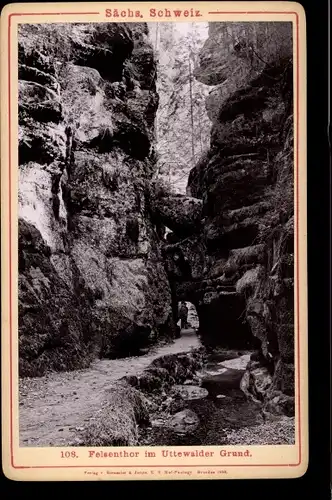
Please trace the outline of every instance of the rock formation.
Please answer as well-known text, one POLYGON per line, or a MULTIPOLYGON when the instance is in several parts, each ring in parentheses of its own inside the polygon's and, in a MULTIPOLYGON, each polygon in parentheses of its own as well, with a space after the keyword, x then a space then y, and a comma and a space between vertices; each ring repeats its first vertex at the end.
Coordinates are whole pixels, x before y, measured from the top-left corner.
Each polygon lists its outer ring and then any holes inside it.
POLYGON ((200 53, 200 64, 195 73, 197 80, 213 87, 206 104, 212 122, 211 148, 190 172, 187 191, 189 196, 202 200, 200 230, 183 237, 174 225, 174 235, 167 235, 171 243, 164 247, 169 275, 176 297, 194 302, 199 316, 201 337, 207 345, 242 348, 255 346, 258 350, 257 359, 249 363, 248 392, 273 406, 275 410, 291 414, 294 410, 294 309, 293 298, 294 282, 293 153, 292 78, 292 23, 240 23, 230 27, 229 23, 211 23, 209 37, 200 53), (261 391, 262 366, 270 383, 261 391))
POLYGON ((291 415, 294 410, 294 270, 292 64, 292 23, 210 23, 210 35, 203 48, 195 75, 199 81, 212 87, 206 106, 212 123, 211 148, 190 171, 186 196, 174 195, 159 187, 155 180, 154 130, 153 125, 158 102, 155 84, 156 66, 145 23, 67 25, 22 25, 19 35, 19 150, 20 172, 19 212, 19 265, 20 375, 40 375, 48 368, 63 370, 86 366, 93 356, 117 356, 133 353, 148 340, 173 331, 179 299, 195 304, 199 318, 199 332, 205 346, 256 349, 241 386, 249 396, 263 401, 269 410, 291 415))
POLYGON ((154 119, 158 101, 155 84, 156 67, 152 48, 149 43, 146 23, 73 24, 21 25, 19 32, 19 316, 20 372, 22 376, 42 375, 46 369, 64 370, 85 367, 94 356, 116 356, 133 353, 148 340, 172 331, 171 293, 159 248, 156 228, 150 217, 148 188, 155 166, 153 155, 154 119))

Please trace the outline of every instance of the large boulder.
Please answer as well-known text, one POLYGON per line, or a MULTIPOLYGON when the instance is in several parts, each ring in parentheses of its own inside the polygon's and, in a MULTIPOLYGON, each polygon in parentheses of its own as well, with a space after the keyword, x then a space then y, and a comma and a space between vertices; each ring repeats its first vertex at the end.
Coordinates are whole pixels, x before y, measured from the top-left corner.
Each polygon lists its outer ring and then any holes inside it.
POLYGON ((199 199, 187 196, 172 194, 170 194, 162 196, 155 196, 153 203, 154 212, 161 222, 176 234, 183 238, 201 230, 202 207, 202 203, 199 199))

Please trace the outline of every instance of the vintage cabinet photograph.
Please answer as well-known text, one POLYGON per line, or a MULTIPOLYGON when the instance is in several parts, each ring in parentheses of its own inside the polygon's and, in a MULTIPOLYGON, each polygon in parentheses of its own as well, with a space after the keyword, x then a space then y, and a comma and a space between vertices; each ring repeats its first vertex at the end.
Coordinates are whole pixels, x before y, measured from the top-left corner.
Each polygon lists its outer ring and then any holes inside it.
POLYGON ((8 98, 8 116, 2 116, 3 217, 7 217, 6 237, 10 292, 3 306, 7 321, 2 337, 6 367, 3 376, 4 399, 8 404, 6 453, 18 456, 7 465, 9 477, 62 478, 77 474, 77 479, 168 478, 290 477, 303 474, 307 463, 306 366, 305 133, 305 21, 301 6, 292 2, 263 4, 250 15, 250 4, 174 2, 156 5, 135 2, 126 4, 12 4, 2 15, 2 35, 7 55, 2 57, 2 99, 8 98))

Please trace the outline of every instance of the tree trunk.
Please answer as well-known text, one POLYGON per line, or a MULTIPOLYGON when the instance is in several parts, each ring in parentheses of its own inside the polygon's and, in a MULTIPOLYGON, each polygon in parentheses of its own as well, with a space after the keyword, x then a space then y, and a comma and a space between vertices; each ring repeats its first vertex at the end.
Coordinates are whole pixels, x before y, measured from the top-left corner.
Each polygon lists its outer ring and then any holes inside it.
POLYGON ((193 100, 192 81, 191 62, 190 57, 190 53, 189 56, 189 74, 190 94, 190 104, 191 124, 191 137, 192 155, 192 159, 193 165, 195 162, 195 151, 194 130, 194 126, 193 105, 193 100))

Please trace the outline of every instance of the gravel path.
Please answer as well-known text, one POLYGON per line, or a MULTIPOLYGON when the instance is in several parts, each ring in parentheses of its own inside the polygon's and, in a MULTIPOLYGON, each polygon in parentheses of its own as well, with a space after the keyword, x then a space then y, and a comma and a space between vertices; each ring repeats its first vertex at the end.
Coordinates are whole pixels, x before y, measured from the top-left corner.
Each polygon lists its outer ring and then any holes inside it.
POLYGON ((295 421, 294 417, 281 416, 275 418, 275 421, 270 421, 256 426, 248 427, 244 427, 241 429, 235 429, 226 430, 227 438, 228 442, 233 445, 267 445, 265 444, 274 445, 283 445, 288 444, 293 445, 295 442, 295 421))
POLYGON ((187 352, 200 346, 199 340, 193 329, 182 332, 181 338, 176 339, 173 343, 153 348, 146 355, 110 360, 105 359, 96 361, 87 369, 70 372, 52 373, 46 376, 38 378, 25 378, 20 380, 19 394, 20 446, 64 446, 73 440, 75 430, 79 430, 87 422, 99 408, 105 396, 104 392, 115 381, 127 375, 137 375, 145 369, 154 359, 166 355, 187 352))

